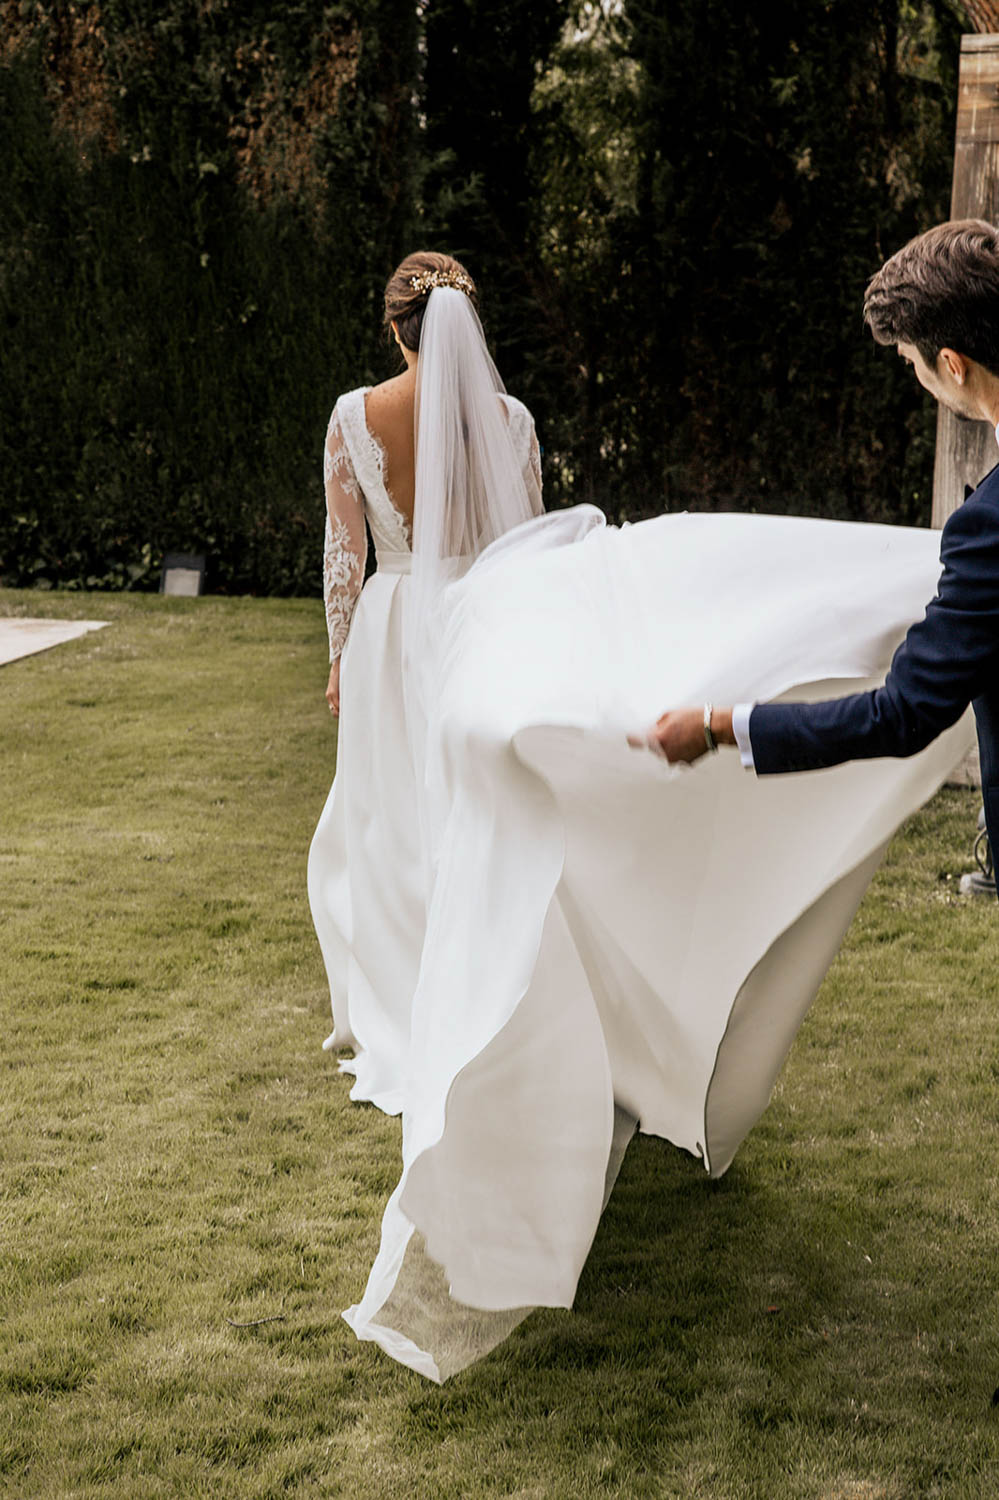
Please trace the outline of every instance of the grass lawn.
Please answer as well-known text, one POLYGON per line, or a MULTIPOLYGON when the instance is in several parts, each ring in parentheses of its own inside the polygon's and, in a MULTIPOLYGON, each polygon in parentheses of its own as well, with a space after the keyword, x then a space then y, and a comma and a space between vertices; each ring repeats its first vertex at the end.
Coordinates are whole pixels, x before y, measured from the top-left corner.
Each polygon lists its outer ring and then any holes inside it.
POLYGON ((769 1110, 721 1182, 660 1140, 633 1144, 580 1285, 575 1312, 536 1312, 489 1358, 439 1389, 355 1340, 337 1314, 361 1293, 399 1161, 399 1123, 348 1102, 346 1082, 319 1046, 328 1029, 328 994, 304 894, 306 849, 331 778, 336 737, 325 703, 324 623, 319 603, 0 592, 0 612, 111 619, 112 628, 0 670, 0 1494, 18 1497, 454 1497, 702 1497, 706 1500, 894 1500, 999 1496, 999 1111, 999 995, 995 907, 956 896, 979 805, 971 792, 944 791, 897 838, 793 1051, 769 1110))

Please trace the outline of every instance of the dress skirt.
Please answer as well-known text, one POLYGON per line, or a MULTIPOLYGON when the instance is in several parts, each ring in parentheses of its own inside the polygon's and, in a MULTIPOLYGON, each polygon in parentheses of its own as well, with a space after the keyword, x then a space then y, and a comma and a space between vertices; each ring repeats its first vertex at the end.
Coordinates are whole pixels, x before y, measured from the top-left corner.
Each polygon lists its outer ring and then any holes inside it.
POLYGON ((311 909, 329 980, 334 1027, 324 1046, 353 1048, 353 1058, 340 1063, 341 1071, 356 1074, 351 1099, 371 1102, 390 1115, 402 1112, 404 1078, 408 1060, 412 1001, 417 981, 425 931, 426 906, 415 811, 416 795, 404 707, 402 655, 405 574, 383 566, 368 579, 358 600, 342 660, 336 774, 309 851, 308 887, 311 909))
POLYGON ((403 1112, 403 1173, 385 1211, 380 1249, 361 1302, 344 1314, 357 1335, 437 1381, 488 1351, 534 1305, 569 1307, 628 1137, 635 1128, 667 1138, 720 1175, 767 1104, 782 1062, 895 827, 934 791, 971 744, 970 716, 909 761, 865 761, 815 773, 758 779, 729 751, 676 769, 627 741, 669 706, 859 692, 882 681, 894 649, 935 589, 938 537, 919 530, 774 517, 682 514, 608 530, 582 508, 559 522, 545 517, 496 544, 450 592, 436 668, 425 785, 416 788, 403 772, 398 583, 369 582, 344 663, 343 729, 337 779, 313 845, 309 888, 333 988, 336 1040, 356 1046, 354 1096, 403 1112), (417 799, 434 848, 429 890, 421 881, 417 799))

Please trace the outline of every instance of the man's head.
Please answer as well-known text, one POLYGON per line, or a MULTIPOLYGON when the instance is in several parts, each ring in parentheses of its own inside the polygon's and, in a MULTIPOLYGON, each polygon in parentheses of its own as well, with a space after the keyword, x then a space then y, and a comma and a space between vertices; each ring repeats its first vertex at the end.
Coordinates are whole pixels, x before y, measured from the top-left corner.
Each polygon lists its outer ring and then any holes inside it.
POLYGON ((981 419, 991 411, 983 409, 981 386, 999 382, 999 230, 981 219, 942 223, 909 242, 883 265, 867 286, 863 316, 878 343, 898 346, 898 352, 913 364, 919 382, 941 402, 960 415, 981 419))

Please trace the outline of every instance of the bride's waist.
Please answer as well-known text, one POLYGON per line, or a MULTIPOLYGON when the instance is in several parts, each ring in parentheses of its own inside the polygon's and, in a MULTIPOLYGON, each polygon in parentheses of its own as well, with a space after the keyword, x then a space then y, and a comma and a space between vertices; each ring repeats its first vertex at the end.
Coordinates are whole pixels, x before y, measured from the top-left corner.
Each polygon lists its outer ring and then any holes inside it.
POLYGON ((413 563, 413 556, 411 552, 398 552, 376 551, 376 559, 377 571, 386 574, 411 574, 413 563))
MULTIPOLYGON (((413 554, 409 552, 376 551, 376 561, 377 571, 384 574, 410 574, 413 570, 413 554)), ((469 555, 462 555, 457 557, 442 559, 438 565, 440 582, 448 582, 460 578, 468 571, 475 558, 469 555)))

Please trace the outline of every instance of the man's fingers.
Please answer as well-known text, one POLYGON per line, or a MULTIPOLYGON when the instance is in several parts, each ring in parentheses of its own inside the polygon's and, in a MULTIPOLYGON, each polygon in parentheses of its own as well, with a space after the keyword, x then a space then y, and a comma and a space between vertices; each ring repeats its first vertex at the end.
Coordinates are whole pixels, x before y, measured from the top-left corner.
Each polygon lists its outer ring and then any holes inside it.
POLYGON ((682 763, 691 764, 700 759, 706 750, 701 710, 678 709, 665 712, 641 735, 628 736, 628 742, 634 748, 646 748, 672 764, 682 763))
POLYGON ((649 751, 661 757, 665 757, 665 751, 661 742, 659 732, 659 724, 651 726, 643 732, 638 734, 629 734, 626 739, 631 748, 649 751))

